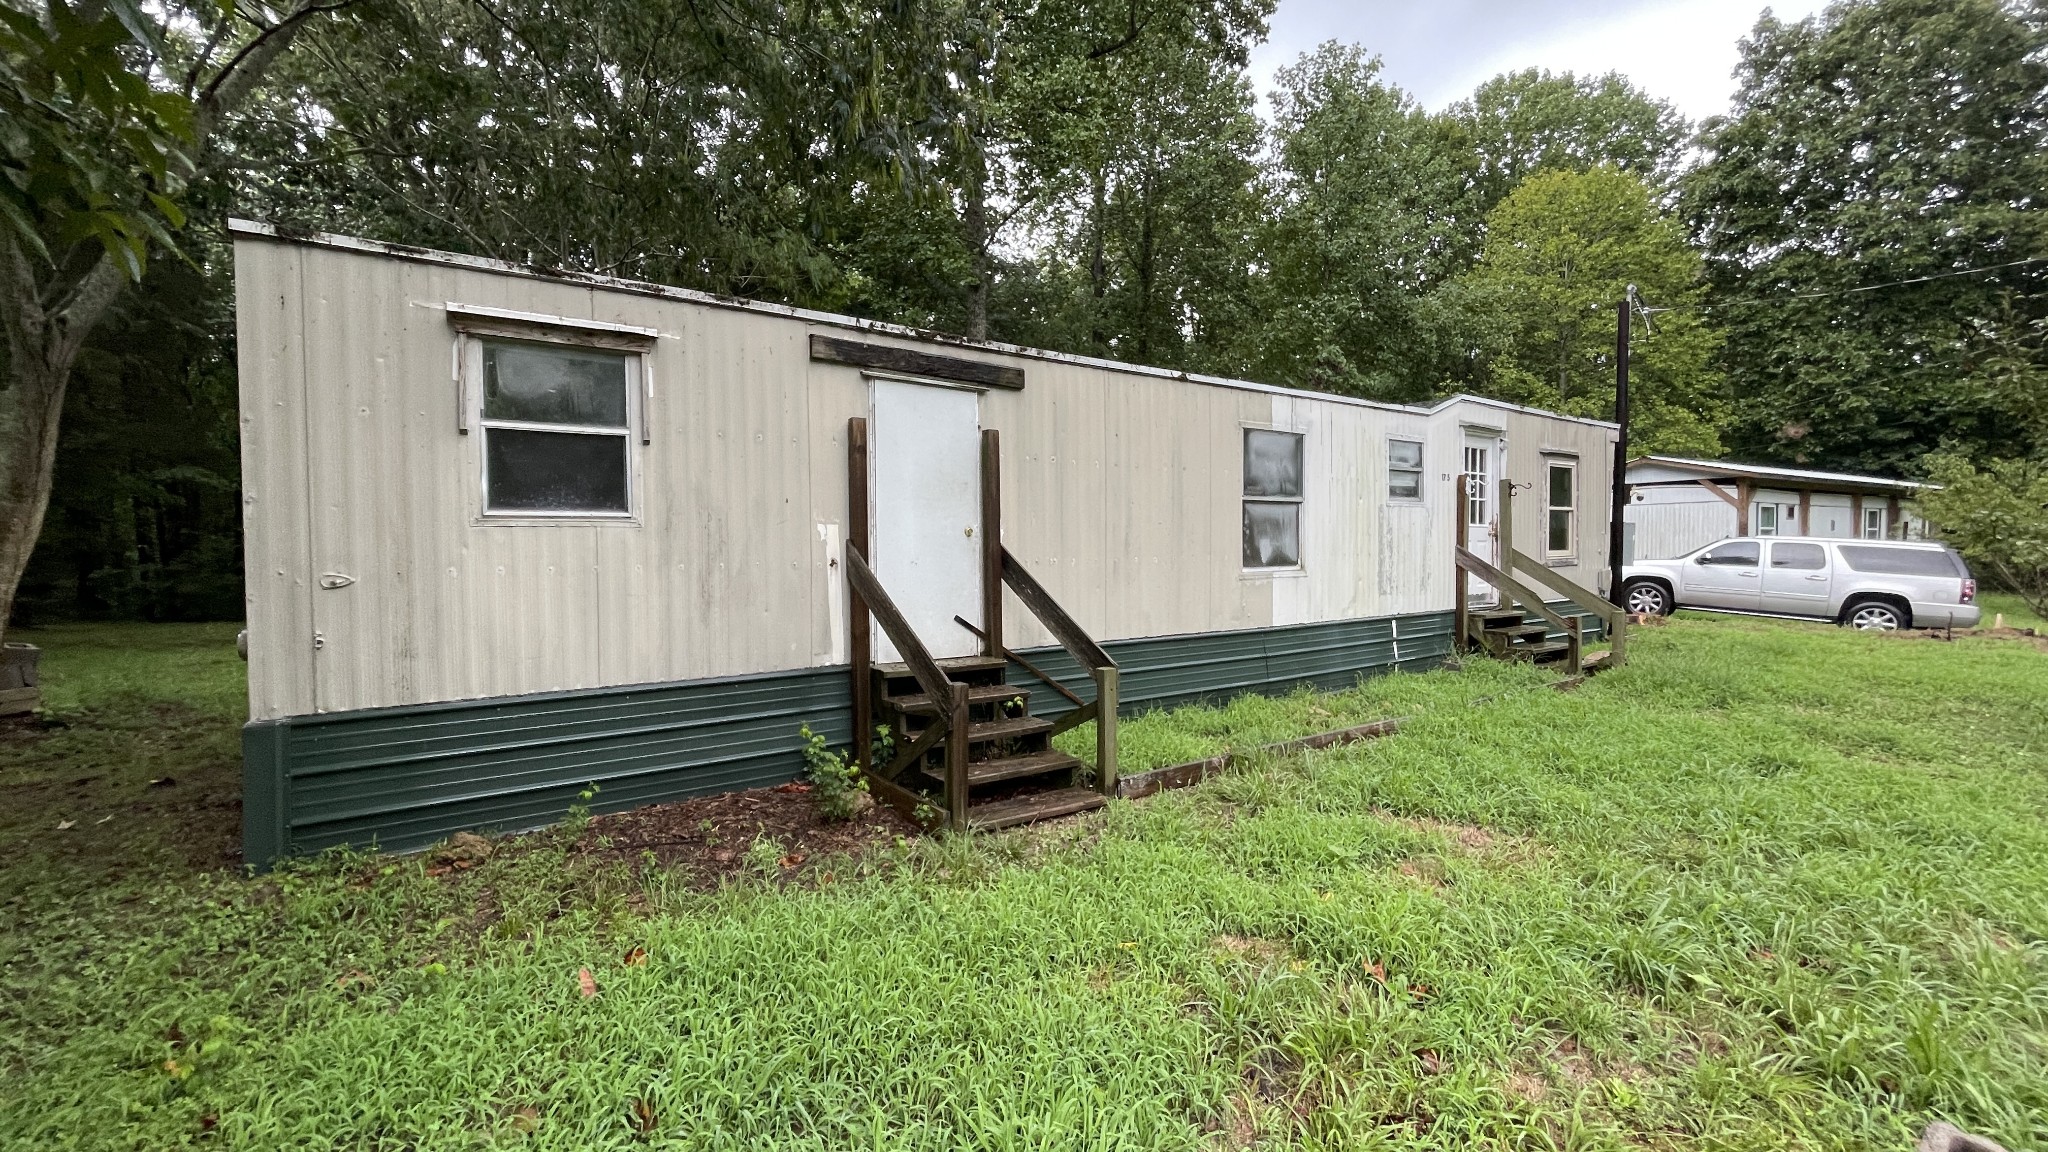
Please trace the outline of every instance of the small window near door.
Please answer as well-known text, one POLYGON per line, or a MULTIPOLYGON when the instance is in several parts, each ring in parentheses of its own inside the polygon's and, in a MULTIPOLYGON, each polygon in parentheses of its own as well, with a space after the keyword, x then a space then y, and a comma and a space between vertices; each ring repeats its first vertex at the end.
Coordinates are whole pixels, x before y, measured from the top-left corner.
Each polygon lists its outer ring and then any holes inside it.
POLYGON ((605 349, 479 337, 481 378, 479 423, 483 434, 484 506, 486 514, 561 517, 615 517, 630 514, 631 400, 639 367, 639 355, 605 349))
POLYGON ((1819 545, 1801 543, 1780 542, 1771 544, 1770 565, 1773 569, 1805 570, 1812 571, 1824 570, 1827 566, 1825 550, 1819 545))
POLYGON ((1246 429, 1244 441, 1242 562, 1245 569, 1286 569, 1300 566, 1299 525, 1303 486, 1303 435, 1259 429, 1246 429))
POLYGON ((1389 498, 1396 500, 1418 501, 1422 499, 1423 459, 1423 444, 1417 441, 1393 439, 1389 442, 1389 498))
POLYGON ((1748 541, 1734 541, 1717 546, 1698 556, 1697 563, 1702 565, 1744 567, 1757 567, 1760 559, 1760 547, 1757 543, 1748 541))
POLYGON ((1882 508, 1865 508, 1864 513, 1864 521, 1862 533, 1864 539, 1884 539, 1886 532, 1886 510, 1882 508))
POLYGON ((1778 507, 1774 504, 1760 504, 1755 507, 1756 518, 1755 535, 1762 536, 1773 536, 1778 534, 1778 507))
POLYGON ((1548 464, 1547 505, 1545 552, 1547 557, 1567 557, 1576 553, 1576 464, 1568 462, 1553 461, 1548 464))

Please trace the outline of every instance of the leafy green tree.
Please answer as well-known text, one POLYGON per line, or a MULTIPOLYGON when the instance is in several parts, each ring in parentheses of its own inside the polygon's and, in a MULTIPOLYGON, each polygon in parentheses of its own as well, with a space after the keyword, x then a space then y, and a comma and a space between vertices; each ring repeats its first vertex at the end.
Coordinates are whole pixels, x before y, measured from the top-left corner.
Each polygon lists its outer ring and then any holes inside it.
POLYGON ((1449 118, 1463 130, 1476 159, 1474 177, 1480 211, 1490 211, 1527 178, 1542 170, 1583 171, 1604 164, 1632 173, 1659 190, 1668 187, 1679 170, 1691 138, 1691 126, 1669 103, 1650 97, 1617 73, 1588 77, 1531 69, 1496 76, 1449 110, 1449 118))
POLYGON ((1424 398, 1464 359, 1459 321, 1432 292, 1463 268, 1463 236, 1476 232, 1478 217, 1470 192, 1471 159, 1451 125, 1419 108, 1403 91, 1380 80, 1380 63, 1357 48, 1330 43, 1280 72, 1275 100, 1275 165, 1270 222, 1259 237, 1259 262, 1265 267, 1253 299, 1257 320, 1233 351, 1243 371, 1260 379, 1308 388, 1395 400, 1424 398))
POLYGON ((262 77, 310 21, 350 1, 295 0, 287 7, 171 3, 145 11, 132 0, 87 0, 0 6, 0 286, 0 330, 5 334, 6 374, 0 381, 0 629, 4 627, 47 512, 67 386, 81 347, 127 285, 142 277, 152 245, 167 249, 185 217, 181 201, 193 166, 208 154, 217 127, 246 101, 262 77))
POLYGON ((1923 461, 1928 478, 1940 487, 1924 491, 1918 502, 1922 513, 1971 563, 1974 569, 2021 596, 2036 615, 2048 616, 2048 460, 2007 459, 1986 461, 1981 469, 1959 452, 1946 451, 1931 454, 1923 461))
POLYGON ((1727 343, 1723 361, 1743 404, 1730 441, 1746 454, 1859 471, 1900 474, 1938 443, 1951 443, 1974 456, 2035 457, 2048 442, 2048 362, 2041 331, 2048 314, 2048 263, 2011 264, 2048 253, 2048 8, 2025 0, 1845 0, 1798 24, 1765 17, 1744 43, 1734 113, 1706 126, 1706 161, 1688 180, 1690 214, 1705 249, 1727 343))
POLYGON ((1612 418, 1615 398, 1615 307, 1633 285, 1650 305, 1667 309, 1634 338, 1631 357, 1632 443, 1645 451, 1705 456, 1719 453, 1718 429, 1728 418, 1722 378, 1713 361, 1720 340, 1695 307, 1705 295, 1700 256, 1688 246, 1682 226, 1657 210, 1650 187, 1637 177, 1605 165, 1581 172, 1546 171, 1529 178, 1488 216, 1486 244, 1478 264, 1458 282, 1465 309, 1491 343, 1482 378, 1488 395, 1594 417, 1612 418))

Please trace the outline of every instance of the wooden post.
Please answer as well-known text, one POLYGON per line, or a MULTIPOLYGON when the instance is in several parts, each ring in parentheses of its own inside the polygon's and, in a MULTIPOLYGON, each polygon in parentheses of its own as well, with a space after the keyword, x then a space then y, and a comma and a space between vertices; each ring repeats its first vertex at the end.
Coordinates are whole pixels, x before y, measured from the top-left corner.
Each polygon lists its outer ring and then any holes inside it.
POLYGON ((1799 521, 1797 535, 1806 536, 1815 536, 1811 526, 1811 490, 1801 489, 1799 497, 1799 508, 1798 513, 1799 521))
POLYGON ((1000 451, 998 430, 987 429, 982 432, 981 460, 982 603, 984 654, 999 659, 1004 653, 1002 611, 1003 598, 1000 483, 999 469, 1000 451))
POLYGON ((1097 762, 1098 790, 1105 796, 1114 796, 1118 778, 1117 728, 1119 700, 1119 669, 1111 666, 1094 669, 1094 676, 1097 687, 1097 762))
POLYGON ((1905 535, 1900 520, 1900 503, 1896 494, 1888 497, 1886 526, 1884 536, 1890 539, 1904 539, 1905 535))
POLYGON ((1752 493, 1750 481, 1738 479, 1736 504, 1738 536, 1749 536, 1751 528, 1750 522, 1752 493))
POLYGON ((1568 648, 1567 667, 1568 675, 1579 675, 1583 669, 1582 646, 1583 642, 1581 618, 1575 615, 1565 616, 1568 648))
MULTIPOLYGON (((871 661, 871 619, 867 603, 849 581, 849 644, 852 716, 852 757, 862 771, 873 771, 872 754, 873 723, 871 661)), ((849 502, 846 550, 867 562, 869 545, 869 477, 867 423, 863 417, 852 417, 848 423, 848 472, 849 502)), ((903 733, 893 734, 900 741, 903 733)))
POLYGON ((1861 539, 1864 533, 1863 520, 1863 496, 1855 493, 1852 497, 1852 530, 1849 537, 1856 539, 1861 539))
MULTIPOLYGON (((1457 562, 1454 552, 1455 593, 1454 652, 1463 652, 1467 647, 1469 631, 1469 572, 1457 562)), ((1469 549, 1469 474, 1459 473, 1456 479, 1456 515, 1455 536, 1457 548, 1463 550, 1469 549)))
POLYGON ((968 685, 956 681, 951 684, 952 715, 944 720, 948 725, 945 760, 946 790, 950 826, 956 831, 965 832, 968 827, 968 778, 970 722, 968 685))
MULTIPOLYGON (((1496 561, 1500 570, 1512 576, 1514 572, 1513 558, 1514 554, 1513 509, 1514 483, 1503 475, 1497 481, 1497 494, 1494 506, 1496 521, 1497 552, 1496 561)), ((1496 606, 1502 610, 1512 610, 1520 606, 1511 591, 1506 588, 1496 589, 1496 606)))

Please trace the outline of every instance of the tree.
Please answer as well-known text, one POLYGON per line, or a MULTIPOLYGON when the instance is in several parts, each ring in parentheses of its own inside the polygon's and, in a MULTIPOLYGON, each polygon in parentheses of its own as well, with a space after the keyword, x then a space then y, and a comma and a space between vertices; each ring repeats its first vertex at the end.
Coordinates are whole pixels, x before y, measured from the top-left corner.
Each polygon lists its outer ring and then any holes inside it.
POLYGON ((1257 325, 1247 332, 1237 356, 1246 372, 1270 382, 1391 400, 1426 398, 1461 358, 1462 337, 1431 291, 1457 273, 1465 263, 1464 236, 1476 233, 1477 215, 1470 195, 1470 155, 1447 123, 1421 109, 1403 91, 1379 80, 1380 62, 1356 48, 1329 43, 1279 73, 1275 104, 1275 154, 1272 219, 1259 240, 1264 271, 1256 292, 1257 325))
POLYGON ((1929 454, 1924 463, 1928 478, 1938 487, 1924 490, 1918 502, 1922 513, 1977 569, 2021 596, 2035 615, 2048 616, 2048 461, 2019 459, 1991 460, 1979 469, 1968 458, 1953 450, 1929 454))
POLYGON ((1713 362, 1719 339, 1696 309, 1705 292, 1699 255, 1688 246, 1681 225, 1657 211, 1650 187, 1634 176, 1604 164, 1586 172, 1546 171, 1529 178, 1487 217, 1487 239, 1480 261, 1456 286, 1476 324, 1492 341, 1483 375, 1486 393, 1505 399, 1599 418, 1612 418, 1615 398, 1614 307, 1633 284, 1648 303, 1664 310, 1633 344, 1631 360, 1632 443, 1647 451, 1710 457, 1721 450, 1717 432, 1728 417, 1722 379, 1713 362))
POLYGON ((1900 474, 1939 442, 1977 456, 2036 457, 2048 442, 2048 358, 2040 338, 2048 310, 2048 263, 2012 264, 2048 252, 2048 8, 2022 0, 1852 0, 1793 25, 1766 16, 1743 45, 1739 91, 1731 117, 1708 124, 1703 140, 1708 159, 1686 182, 1694 230, 1707 251, 1719 318, 1729 333, 1723 360, 1744 405, 1731 440, 1748 454, 1858 471, 1900 474))
POLYGON ((5 328, 7 371, 0 393, 0 630, 4 628, 48 508, 67 383, 81 346, 126 285, 142 277, 151 245, 166 247, 185 217, 179 201, 195 161, 204 156, 220 123, 237 109, 309 20, 348 1, 297 0, 289 9, 166 5, 154 24, 132 0, 89 0, 79 4, 50 3, 31 12, 0 7, 0 170, 0 328, 5 328))
POLYGON ((1527 178, 1542 170, 1585 171, 1603 163, 1633 174, 1660 191, 1669 186, 1679 170, 1691 138, 1691 125, 1668 103, 1649 96, 1616 72, 1592 78, 1530 69, 1496 76, 1449 110, 1449 117, 1463 129, 1476 158, 1475 182, 1480 212, 1490 211, 1527 178))

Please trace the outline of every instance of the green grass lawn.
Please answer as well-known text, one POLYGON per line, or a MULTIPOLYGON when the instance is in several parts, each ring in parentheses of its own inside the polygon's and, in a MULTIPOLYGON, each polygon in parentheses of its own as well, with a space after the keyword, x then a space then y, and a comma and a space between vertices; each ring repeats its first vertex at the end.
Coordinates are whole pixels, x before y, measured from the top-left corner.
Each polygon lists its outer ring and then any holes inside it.
POLYGON ((1077 820, 985 838, 911 841, 854 866, 812 861, 811 884, 736 883, 712 894, 536 836, 470 871, 430 878, 417 858, 330 859, 251 880, 217 863, 234 791, 240 665, 227 628, 76 628, 19 636, 47 645, 49 700, 68 726, 1 735, 0 1148, 414 1149, 1519 1148, 1906 1149, 1927 1119, 1943 1116, 2019 1150, 2048 1142, 2048 654, 2027 641, 1903 639, 1771 621, 1715 617, 1639 631, 1631 665, 1563 694, 1536 671, 1492 665, 1373 682, 1351 694, 1152 717, 1129 726, 1152 757, 1291 734, 1269 711, 1321 728, 1391 714, 1411 718, 1395 737, 1285 759, 1077 820))
POLYGON ((2048 620, 2033 612, 2018 595, 2009 593, 1986 592, 1977 597, 1983 613, 1981 627, 1990 628, 1999 614, 2003 614, 2007 627, 2020 628, 2032 628, 2038 631, 2048 632, 2048 620))

